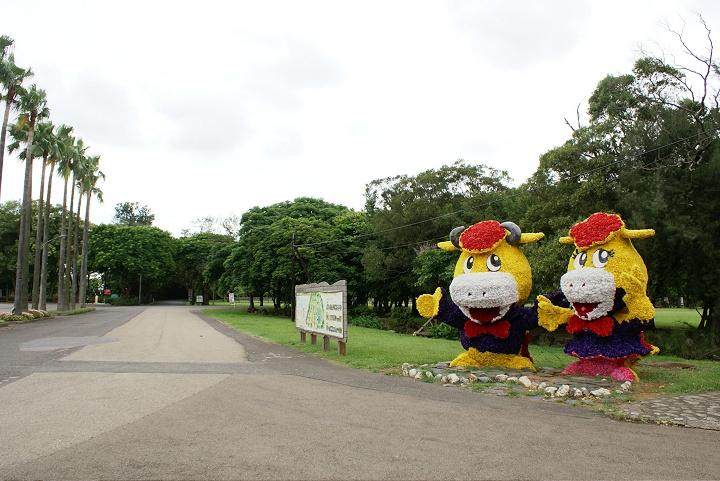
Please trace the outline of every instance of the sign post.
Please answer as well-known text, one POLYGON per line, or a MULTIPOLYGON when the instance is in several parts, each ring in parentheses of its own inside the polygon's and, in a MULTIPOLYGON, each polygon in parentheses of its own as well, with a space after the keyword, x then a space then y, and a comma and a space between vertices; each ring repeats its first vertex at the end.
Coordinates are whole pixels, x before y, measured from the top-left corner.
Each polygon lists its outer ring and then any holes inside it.
POLYGON ((307 284, 295 286, 295 319, 296 328, 300 333, 301 342, 305 342, 307 333, 311 333, 311 343, 316 344, 317 335, 323 335, 323 347, 325 351, 329 350, 330 337, 338 339, 338 353, 342 356, 346 355, 347 331, 347 287, 345 279, 330 285, 325 282, 317 284, 307 284))

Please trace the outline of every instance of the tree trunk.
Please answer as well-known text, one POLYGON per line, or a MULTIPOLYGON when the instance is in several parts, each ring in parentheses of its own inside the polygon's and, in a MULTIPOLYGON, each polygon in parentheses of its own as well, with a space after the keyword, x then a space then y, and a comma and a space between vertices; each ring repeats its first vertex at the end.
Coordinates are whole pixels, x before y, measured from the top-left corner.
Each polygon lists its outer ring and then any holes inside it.
POLYGON ((9 119, 10 110, 11 108, 15 93, 15 88, 13 85, 8 91, 5 97, 5 107, 2 125, 2 129, 0 132, 0 189, 2 185, 2 176, 4 160, 4 156, 6 143, 6 136, 9 119))
POLYGON ((58 310, 67 310, 67 306, 65 296, 65 264, 66 242, 67 237, 66 228, 66 216, 67 200, 68 180, 66 179, 64 188, 61 221, 61 228, 60 232, 61 236, 61 240, 59 256, 58 292, 58 310))
POLYGON ((75 309, 78 291, 79 253, 79 228, 81 208, 83 194, 81 191, 78 199, 76 220, 74 229, 73 238, 72 258, 73 266, 73 275, 71 281, 71 294, 70 301, 71 309, 75 309))
POLYGON ((28 285, 29 263, 29 236, 31 219, 32 171, 32 143, 34 132, 35 121, 37 117, 37 113, 33 112, 30 120, 26 150, 26 159, 23 197, 20 222, 18 251, 16 269, 15 296, 13 311, 14 314, 20 314, 28 309, 28 285))
POLYGON ((69 310, 71 301, 70 296, 71 294, 70 289, 71 279, 74 274, 72 271, 72 241, 74 208, 75 184, 75 174, 73 173, 71 185, 70 198, 70 204, 67 213, 67 233, 65 251, 65 275, 62 283, 64 308, 62 310, 69 310))
POLYGON ((42 310, 47 310, 47 276, 48 260, 49 226, 50 203, 54 168, 55 164, 54 161, 51 165, 48 181, 48 185, 46 201, 45 214, 43 228, 43 244, 42 249, 41 274, 39 300, 39 308, 42 310))
POLYGON ((251 312, 254 312, 255 310, 254 298, 253 294, 250 294, 249 297, 249 306, 248 310, 251 312))
POLYGON ((88 192, 86 199, 85 219, 83 234, 82 252, 80 282, 79 292, 80 306, 83 309, 86 305, 86 300, 87 278, 88 273, 87 264, 88 260, 89 230, 89 218, 91 197, 88 192))
POLYGON ((39 305, 40 278, 41 270, 41 262, 42 240, 44 213, 44 200, 45 178, 47 163, 47 154, 43 154, 43 163, 41 173, 41 180, 40 191, 38 201, 38 211, 36 227, 36 236, 34 256, 32 294, 32 305, 33 309, 38 309, 39 305))

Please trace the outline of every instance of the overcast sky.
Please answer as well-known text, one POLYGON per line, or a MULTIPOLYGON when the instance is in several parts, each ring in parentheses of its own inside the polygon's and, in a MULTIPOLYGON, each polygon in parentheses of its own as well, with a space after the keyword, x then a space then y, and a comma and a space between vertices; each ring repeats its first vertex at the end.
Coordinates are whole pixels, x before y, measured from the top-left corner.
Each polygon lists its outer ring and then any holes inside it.
MULTIPOLYGON (((701 13, 711 28, 720 28, 720 3, 716 0, 491 1, 387 0, 278 1, 268 0, 240 1, 129 0, 75 1, 1 0, 0 33, 14 38, 16 63, 34 69, 33 83, 46 90, 53 123, 71 125, 90 148, 87 154, 102 156, 104 204, 92 203, 91 221, 97 223, 111 222, 117 202, 141 202, 156 215, 155 225, 178 236, 198 218, 238 216, 250 208, 308 196, 362 210, 365 185, 375 179, 438 168, 460 159, 508 171, 518 186, 536 170, 540 155, 570 138, 571 132, 564 119, 574 121, 599 81, 608 74, 629 74, 640 45, 678 48, 661 23, 701 34, 695 12, 701 13)), ((21 197, 23 166, 15 157, 6 155, 1 202, 21 197)), ((61 189, 56 182, 53 203, 61 203, 61 189)))

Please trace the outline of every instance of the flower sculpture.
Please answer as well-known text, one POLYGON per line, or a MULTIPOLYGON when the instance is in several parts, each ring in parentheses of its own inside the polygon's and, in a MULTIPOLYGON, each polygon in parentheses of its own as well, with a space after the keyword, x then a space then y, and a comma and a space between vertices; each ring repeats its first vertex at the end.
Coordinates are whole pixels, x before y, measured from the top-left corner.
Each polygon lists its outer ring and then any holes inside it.
POLYGON ((437 319, 459 329, 461 345, 467 350, 451 361, 451 366, 499 366, 518 369, 527 368, 536 370, 527 348, 529 337, 528 331, 539 324, 535 308, 522 307, 530 293, 532 282, 530 265, 518 245, 537 241, 544 237, 543 233, 522 233, 517 225, 511 222, 500 223, 494 220, 486 220, 467 228, 459 227, 450 232, 450 240, 437 244, 442 250, 460 251, 449 293, 444 288, 438 288, 433 295, 423 294, 417 299, 417 308, 422 317, 437 319))
POLYGON ((570 228, 569 237, 560 238, 560 243, 576 245, 569 263, 568 272, 561 277, 561 288, 573 310, 555 306, 544 296, 538 296, 539 325, 551 331, 563 323, 572 337, 565 347, 565 353, 579 359, 564 369, 564 374, 607 375, 617 380, 638 380, 634 367, 642 358, 659 352, 659 348, 644 341, 644 331, 654 325, 654 308, 646 294, 648 278, 646 266, 630 240, 654 236, 653 229, 629 230, 619 215, 599 212, 570 228))

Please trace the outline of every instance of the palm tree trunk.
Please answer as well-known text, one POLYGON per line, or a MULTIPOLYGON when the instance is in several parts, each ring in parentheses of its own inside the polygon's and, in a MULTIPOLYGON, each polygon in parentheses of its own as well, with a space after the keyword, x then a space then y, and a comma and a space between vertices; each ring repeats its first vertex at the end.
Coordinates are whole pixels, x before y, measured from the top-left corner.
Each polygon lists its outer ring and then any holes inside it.
POLYGON ((2 177, 6 139, 7 128, 9 120, 9 116, 14 96, 14 92, 15 88, 11 87, 8 91, 5 97, 5 107, 2 125, 2 129, 0 132, 0 189, 2 184, 2 177))
POLYGON ((67 237, 66 228, 67 197, 68 183, 68 179, 66 179, 64 188, 61 221, 61 240, 59 256, 58 290, 58 310, 68 310, 66 300, 64 287, 65 283, 65 264, 66 242, 67 237))
POLYGON ((81 269, 79 293, 80 303, 80 307, 84 308, 86 304, 86 299, 87 279, 88 271, 87 267, 88 259, 89 233, 89 219, 91 196, 89 192, 86 199, 85 219, 83 234, 81 269))
POLYGON ((32 142, 34 131, 34 126, 37 114, 33 113, 30 120, 27 143, 26 152, 24 188, 20 224, 16 271, 15 294, 13 313, 20 314, 28 309, 28 304, 29 245, 31 213, 32 171, 32 142))
POLYGON ((41 266, 42 237, 44 214, 44 198, 45 178, 47 163, 47 153, 43 154, 43 162, 41 174, 41 180, 40 191, 38 201, 38 211, 36 227, 36 235, 33 270, 32 297, 32 305, 33 309, 38 309, 39 303, 40 280, 41 266))
POLYGON ((75 188, 75 174, 73 173, 71 186, 70 203, 67 214, 68 218, 67 227, 66 248, 65 257, 66 264, 65 271, 65 278, 63 281, 63 295, 65 310, 69 310, 71 301, 70 296, 70 285, 73 274, 72 269, 72 259, 71 255, 72 251, 72 240, 71 235, 73 231, 74 204, 75 188))
POLYGON ((78 254, 79 228, 81 209, 82 199, 83 195, 82 191, 79 191, 76 220, 74 230, 72 255, 73 267, 73 274, 71 286, 71 309, 75 309, 78 290, 78 285, 79 271, 78 266, 79 259, 78 254))
POLYGON ((48 181, 47 198, 46 196, 43 235, 43 239, 41 267, 41 274, 39 300, 39 308, 42 310, 47 310, 47 301, 46 297, 47 291, 47 278, 48 256, 49 230, 49 225, 50 203, 54 168, 56 163, 52 162, 51 165, 48 181))

